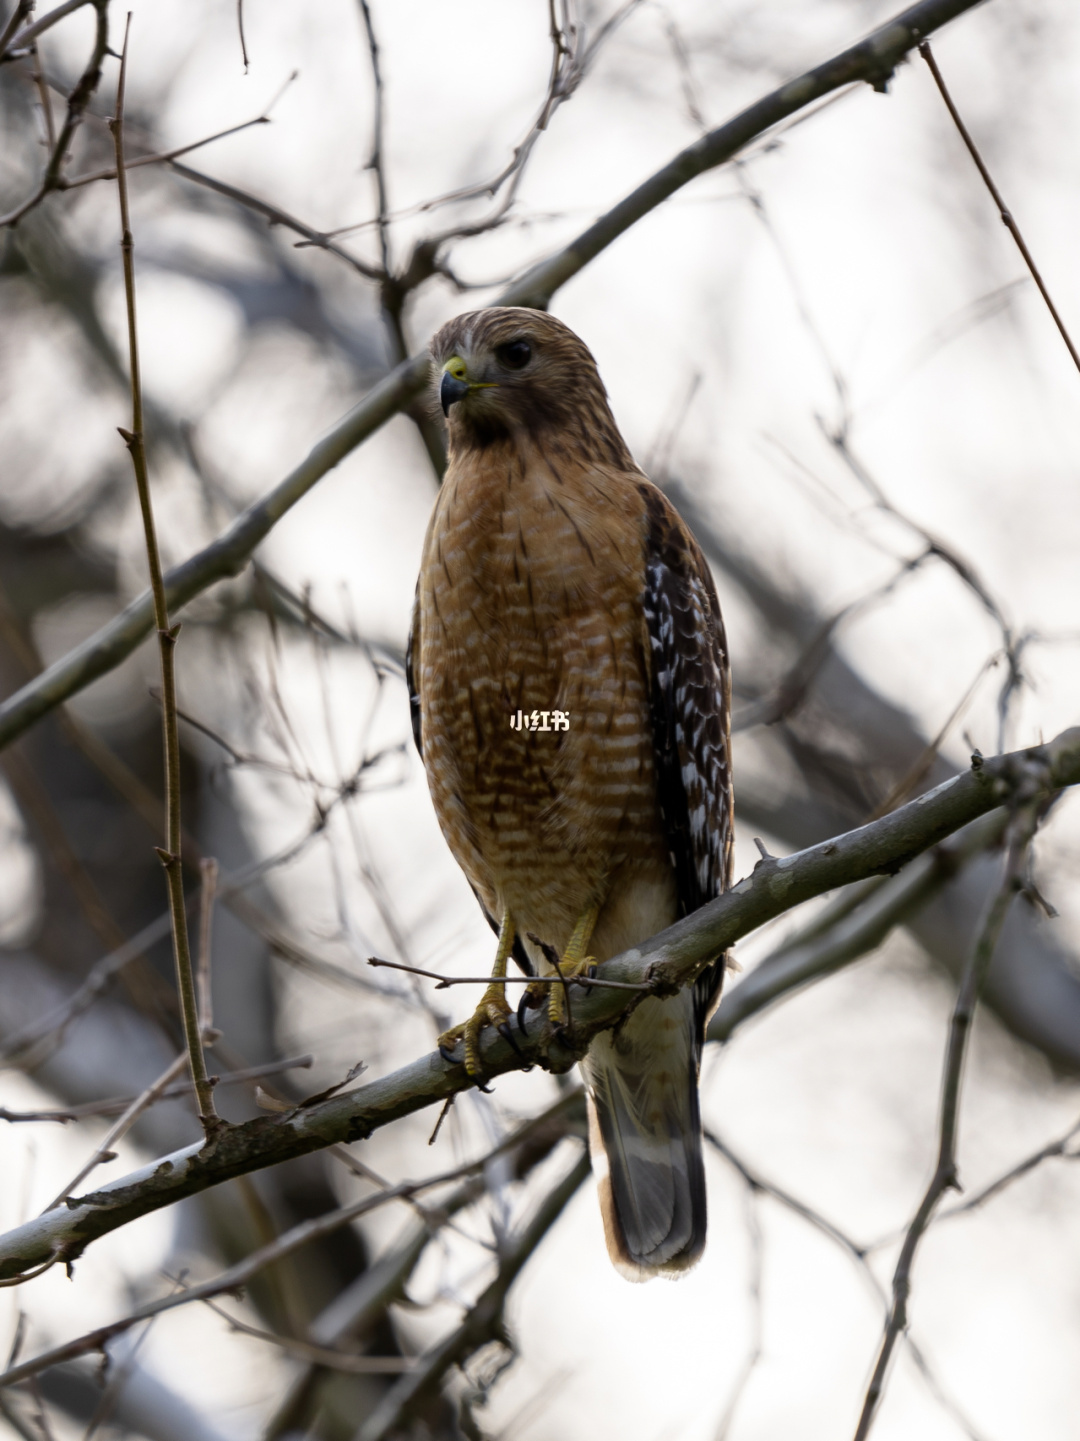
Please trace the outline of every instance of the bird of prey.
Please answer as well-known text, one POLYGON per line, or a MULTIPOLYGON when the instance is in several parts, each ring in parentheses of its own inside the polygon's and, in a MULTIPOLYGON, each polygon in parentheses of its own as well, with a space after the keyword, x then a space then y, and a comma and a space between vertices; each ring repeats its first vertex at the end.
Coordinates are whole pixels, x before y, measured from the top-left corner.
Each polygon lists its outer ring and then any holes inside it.
MULTIPOLYGON (((436 333, 431 346, 441 405, 449 420, 449 465, 425 538, 406 663, 414 731, 442 831, 499 939, 492 980, 471 1019, 441 1037, 447 1055, 460 1043, 469 1075, 481 1076, 478 1037, 489 1023, 509 1033, 504 979, 511 954, 529 974, 569 977, 642 942, 730 885, 733 830, 730 749, 730 683, 725 638, 714 583, 699 547, 670 503, 636 465, 619 433, 591 351, 567 326, 542 311, 496 307, 459 316, 436 333)), ((617 1268, 633 1281, 685 1272, 702 1253, 707 1219, 697 1078, 706 1023, 719 999, 725 961, 722 956, 676 997, 645 999, 619 1027, 596 1037, 583 1061, 592 1150, 609 1253, 617 1268)), ((567 1025, 565 987, 535 985, 529 1004, 545 1004, 550 1027, 567 1025)))

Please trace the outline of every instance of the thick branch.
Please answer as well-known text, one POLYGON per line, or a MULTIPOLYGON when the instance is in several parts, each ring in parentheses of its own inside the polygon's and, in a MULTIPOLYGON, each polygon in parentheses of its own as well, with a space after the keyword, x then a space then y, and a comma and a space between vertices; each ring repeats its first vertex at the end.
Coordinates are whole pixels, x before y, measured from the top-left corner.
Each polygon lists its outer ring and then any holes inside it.
MULTIPOLYGON (((1080 782, 1080 726, 1046 745, 992 758, 877 821, 788 857, 764 860, 733 889, 649 941, 599 967, 601 979, 648 985, 655 994, 670 994, 693 981, 703 967, 756 928, 806 900, 878 874, 891 873, 974 820, 1005 805, 1034 779, 1045 796, 1080 782)), ((381 1079, 312 1106, 243 1123, 203 1145, 193 1145, 83 1197, 68 1199, 66 1211, 49 1212, 0 1238, 0 1279, 15 1277, 52 1258, 74 1260, 91 1241, 147 1213, 232 1178, 332 1145, 364 1139, 382 1126, 470 1087, 463 1065, 448 1063, 436 1051, 381 1079)), ((537 1063, 565 1071, 597 1032, 613 1027, 646 993, 589 987, 574 998, 574 1049, 557 1041, 545 1044, 537 1021, 531 1032, 517 1030, 513 1047, 492 1030, 484 1031, 480 1053, 488 1077, 537 1063)))
MULTIPOLYGON (((946 884, 963 865, 999 842, 1005 825, 1005 813, 999 809, 951 844, 923 853, 898 875, 868 884, 874 888, 824 930, 813 923, 805 935, 793 938, 755 967, 745 979, 725 995, 707 1030, 707 1039, 724 1042, 740 1024, 782 998, 870 953, 946 884)), ((854 898, 852 887, 841 899, 854 898)))
MULTIPOLYGON (((688 147, 560 252, 537 265, 508 287, 493 304, 546 307, 556 291, 633 225, 694 178, 726 162, 766 130, 833 91, 858 80, 883 88, 895 67, 920 40, 982 0, 920 0, 857 45, 776 90, 688 147)), ((239 574, 270 530, 297 501, 361 442, 416 399, 428 381, 427 353, 402 362, 269 494, 249 508, 222 536, 166 576, 168 606, 175 610, 219 580, 239 574)), ((122 662, 150 631, 154 619, 149 593, 137 598, 121 614, 0 706, 0 748, 7 745, 40 717, 122 662)))

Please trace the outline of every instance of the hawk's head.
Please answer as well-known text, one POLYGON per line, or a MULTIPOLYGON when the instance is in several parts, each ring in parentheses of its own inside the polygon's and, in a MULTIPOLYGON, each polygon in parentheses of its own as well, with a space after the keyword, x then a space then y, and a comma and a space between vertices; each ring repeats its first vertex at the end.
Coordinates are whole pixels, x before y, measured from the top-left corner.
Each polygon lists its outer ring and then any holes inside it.
POLYGON ((501 307, 466 313, 443 325, 431 342, 439 400, 448 421, 452 446, 483 446, 524 433, 541 443, 555 434, 570 435, 585 453, 623 467, 633 464, 617 431, 593 355, 575 333, 548 313, 521 307, 501 307))

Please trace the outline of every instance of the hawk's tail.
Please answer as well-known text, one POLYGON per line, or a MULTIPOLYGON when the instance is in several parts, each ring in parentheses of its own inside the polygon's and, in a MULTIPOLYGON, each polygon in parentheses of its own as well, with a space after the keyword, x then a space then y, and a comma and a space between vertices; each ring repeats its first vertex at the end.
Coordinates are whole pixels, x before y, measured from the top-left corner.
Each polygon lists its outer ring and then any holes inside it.
POLYGON ((670 1000, 647 999, 616 1032, 600 1034, 593 1042, 584 1064, 589 1100, 590 1149, 597 1178, 607 1245, 613 1264, 628 1280, 644 1281, 655 1275, 678 1276, 694 1265, 705 1246, 706 1200, 698 1090, 698 1062, 692 994, 686 990, 670 1000))

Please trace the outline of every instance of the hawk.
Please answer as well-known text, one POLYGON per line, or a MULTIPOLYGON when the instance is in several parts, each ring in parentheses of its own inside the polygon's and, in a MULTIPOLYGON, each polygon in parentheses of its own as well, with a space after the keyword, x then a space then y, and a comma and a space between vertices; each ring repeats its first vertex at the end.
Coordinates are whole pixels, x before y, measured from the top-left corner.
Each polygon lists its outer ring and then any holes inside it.
MULTIPOLYGON (((480 1077, 478 1034, 489 1023, 510 1035, 504 979, 511 954, 528 974, 571 976, 642 942, 730 885, 733 830, 730 748, 730 681, 724 632, 713 580, 698 545, 668 500, 636 465, 616 426, 595 360, 571 329, 546 313, 524 308, 494 308, 457 317, 437 332, 430 346, 449 432, 449 465, 425 538, 407 656, 414 733, 441 829, 499 939, 491 983, 471 1019, 440 1038, 447 1057, 460 1041, 468 1073, 480 1077)), ((582 1063, 588 1099, 590 1142, 609 1252, 617 1268, 633 1281, 687 1271, 704 1249, 706 1209, 698 1082, 705 1027, 719 997, 725 962, 722 956, 677 997, 647 999, 615 1030, 597 1036, 582 1063)), ((527 992, 527 1004, 547 1004, 549 1025, 566 1025, 565 987, 551 984, 527 992)))

